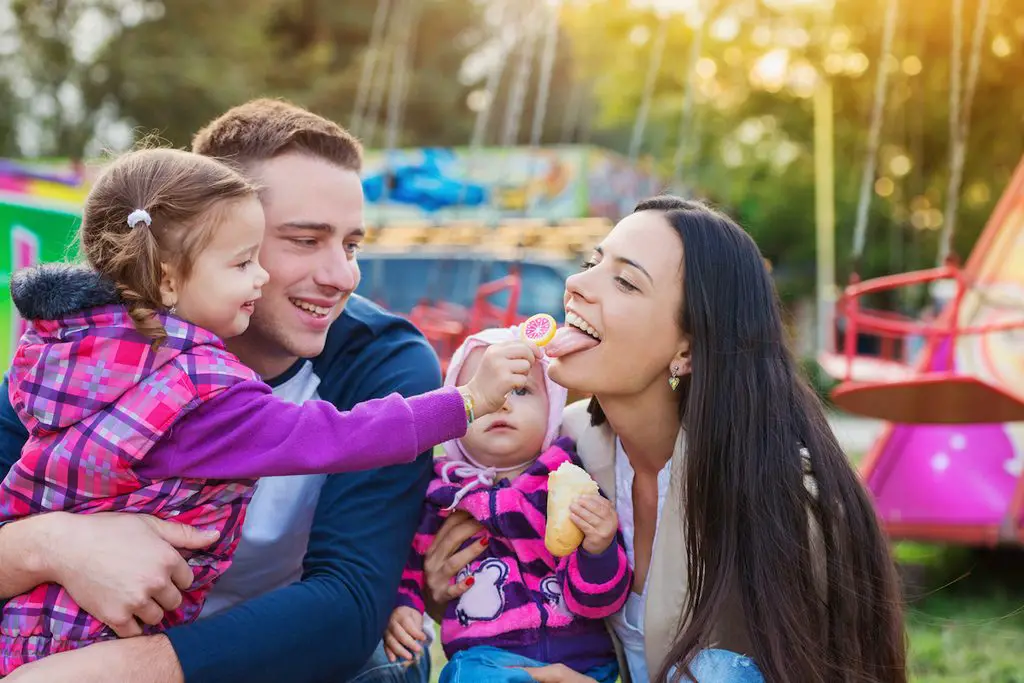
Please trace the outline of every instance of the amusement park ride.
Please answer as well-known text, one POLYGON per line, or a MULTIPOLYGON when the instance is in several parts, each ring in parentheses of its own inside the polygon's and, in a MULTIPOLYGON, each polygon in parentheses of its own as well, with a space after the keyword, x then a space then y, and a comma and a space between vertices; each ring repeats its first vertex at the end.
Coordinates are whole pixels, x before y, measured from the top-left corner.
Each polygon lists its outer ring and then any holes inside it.
MULTIPOLYGON (((864 281, 856 274, 865 240, 871 189, 875 179, 888 70, 880 67, 854 235, 853 276, 837 303, 830 347, 818 357, 822 368, 840 382, 832 395, 835 405, 848 412, 884 420, 888 425, 866 458, 861 471, 885 526, 892 537, 980 545, 1024 545, 1024 159, 969 258, 962 266, 951 252, 972 98, 976 83, 988 0, 980 0, 965 91, 960 87, 961 40, 954 41, 951 111, 951 181, 937 267, 864 281), (940 294, 942 282, 949 288, 935 299, 940 312, 929 321, 871 307, 878 296, 912 286, 940 294), (880 340, 881 355, 859 355, 857 342, 867 336, 880 340), (915 338, 923 342, 918 353, 907 352, 915 338)), ((367 234, 368 251, 424 252, 439 248, 479 251, 483 260, 499 254, 512 259, 530 249, 571 258, 600 240, 612 225, 608 216, 585 218, 586 212, 554 219, 530 216, 534 195, 525 191, 522 213, 481 218, 471 210, 437 219, 382 221, 367 234)), ((375 54, 395 50, 385 144, 386 170, 367 179, 367 196, 374 202, 417 201, 427 187, 445 187, 447 196, 432 195, 420 206, 484 208, 487 192, 467 183, 484 154, 482 146, 494 93, 512 49, 506 44, 487 79, 487 94, 460 175, 441 177, 447 158, 437 156, 396 173, 391 161, 403 106, 403 36, 409 37, 411 17, 388 18, 386 9, 375 20, 375 54)), ((85 191, 66 173, 43 173, 12 163, 0 166, 0 229, 10 231, 8 272, 39 261, 60 258, 85 191), (48 207, 58 218, 35 216, 41 226, 48 220, 64 228, 43 228, 44 240, 24 229, 26 213, 48 207)), ((522 322, 523 274, 513 267, 499 276, 473 282, 468 306, 433 297, 427 290, 406 315, 429 338, 444 363, 464 337, 486 327, 522 322)), ((351 127, 364 139, 373 139, 388 71, 370 61, 365 67, 351 127)), ((515 147, 532 60, 519 61, 500 144, 505 150, 515 147)), ((549 23, 543 43, 541 83, 528 150, 536 154, 544 119, 555 36, 549 23)), ((655 80, 648 75, 627 164, 636 165, 655 80)), ((888 0, 881 65, 892 55, 893 36, 900 0, 888 0)), ((9 334, 0 337, 0 359, 5 357, 21 328, 8 301, 9 334)), ((693 79, 684 98, 683 126, 692 127, 693 79)), ((665 40, 659 36, 651 60, 651 74, 657 70, 665 40)), ((963 0, 954 0, 954 30, 960 35, 963 0)), ((701 54, 699 37, 690 56, 691 65, 701 54)), ((677 185, 685 153, 675 158, 677 185)))
POLYGON ((839 317, 846 322, 843 348, 826 355, 822 362, 841 380, 832 395, 837 407, 890 422, 865 459, 861 472, 875 499, 877 509, 892 537, 983 545, 1024 544, 1024 330, 1024 160, 964 267, 951 263, 929 270, 895 275, 849 285, 839 303, 839 317), (898 288, 944 281, 954 282, 953 295, 933 321, 913 320, 862 306, 860 298, 898 288), (882 348, 899 349, 897 342, 918 334, 926 342, 915 358, 857 356, 857 335, 874 335, 884 340, 882 348))
MULTIPOLYGON (((995 546, 1024 544, 1024 163, 1023 159, 966 264, 961 266, 951 248, 969 127, 970 108, 977 81, 988 2, 979 2, 963 98, 961 102, 963 0, 953 0, 954 34, 950 96, 951 162, 950 183, 937 267, 860 282, 857 267, 864 244, 870 188, 874 180, 888 69, 880 68, 854 239, 852 278, 838 302, 836 321, 845 328, 840 339, 833 334, 832 347, 820 357, 822 367, 840 381, 831 396, 837 406, 847 411, 888 421, 887 427, 867 456, 861 470, 887 531, 896 538, 995 546), (932 320, 917 320, 864 305, 864 299, 912 286, 929 287, 940 311, 932 320), (859 356, 858 341, 864 335, 879 338, 882 356, 859 356), (914 336, 924 343, 916 356, 903 351, 914 336)), ((899 0, 889 0, 881 64, 891 55, 899 0)))

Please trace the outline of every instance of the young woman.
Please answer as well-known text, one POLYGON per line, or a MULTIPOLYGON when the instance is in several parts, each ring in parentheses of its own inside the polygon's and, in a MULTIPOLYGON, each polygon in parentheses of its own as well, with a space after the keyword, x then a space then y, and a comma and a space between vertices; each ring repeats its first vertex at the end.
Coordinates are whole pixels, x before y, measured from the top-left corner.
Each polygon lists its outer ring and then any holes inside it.
MULTIPOLYGON (((566 287, 567 328, 547 348, 552 379, 571 390, 595 397, 567 408, 562 431, 577 440, 579 456, 617 508, 635 578, 626 607, 609 621, 631 682, 696 679, 700 683, 761 679, 774 683, 839 682, 905 683, 905 639, 897 573, 868 496, 830 429, 820 403, 801 378, 786 343, 780 309, 771 279, 754 241, 730 219, 700 204, 673 197, 659 197, 643 202, 611 232, 566 287)), ((440 536, 425 561, 431 598, 441 603, 465 589, 450 578, 479 548, 461 543, 474 531, 470 522, 456 518, 440 536)), ((530 671, 540 681, 586 680, 560 666, 530 671)))

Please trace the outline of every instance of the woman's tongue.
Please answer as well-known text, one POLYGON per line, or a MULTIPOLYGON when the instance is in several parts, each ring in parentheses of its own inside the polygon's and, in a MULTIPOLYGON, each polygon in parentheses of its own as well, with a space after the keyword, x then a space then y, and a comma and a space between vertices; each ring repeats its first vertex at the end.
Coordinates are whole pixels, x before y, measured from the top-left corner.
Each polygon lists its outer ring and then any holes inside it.
POLYGON ((556 358, 580 351, 586 350, 597 346, 600 342, 596 339, 576 328, 571 326, 564 326, 557 330, 553 340, 543 348, 547 357, 556 358))

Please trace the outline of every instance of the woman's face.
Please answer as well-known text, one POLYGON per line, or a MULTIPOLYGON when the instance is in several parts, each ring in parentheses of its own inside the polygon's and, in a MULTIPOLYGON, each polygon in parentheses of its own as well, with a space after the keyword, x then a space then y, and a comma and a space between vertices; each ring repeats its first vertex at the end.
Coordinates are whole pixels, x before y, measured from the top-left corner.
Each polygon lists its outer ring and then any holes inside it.
POLYGON ((678 323, 682 302, 683 246, 678 234, 660 211, 643 211, 624 218, 595 250, 581 272, 568 277, 565 297, 566 325, 545 349, 552 362, 548 371, 552 379, 570 390, 601 396, 628 396, 642 393, 658 381, 668 388, 669 366, 686 352, 688 345, 678 323), (590 328, 590 334, 575 327, 590 328))

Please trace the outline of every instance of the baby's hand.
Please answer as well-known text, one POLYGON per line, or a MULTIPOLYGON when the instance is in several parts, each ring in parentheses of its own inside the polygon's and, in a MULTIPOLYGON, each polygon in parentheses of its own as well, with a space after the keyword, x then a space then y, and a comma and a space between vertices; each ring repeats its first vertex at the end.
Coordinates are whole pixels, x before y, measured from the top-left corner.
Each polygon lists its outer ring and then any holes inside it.
POLYGON ((384 646, 386 655, 389 661, 393 663, 399 658, 412 661, 415 655, 419 655, 423 649, 420 643, 426 640, 426 636, 423 630, 423 614, 414 609, 406 606, 400 606, 395 609, 390 617, 388 627, 384 637, 384 646))
POLYGON ((598 495, 584 495, 572 503, 570 507, 570 519, 577 525, 584 535, 582 546, 587 552, 595 555, 603 552, 614 542, 618 526, 617 514, 610 500, 598 495))

